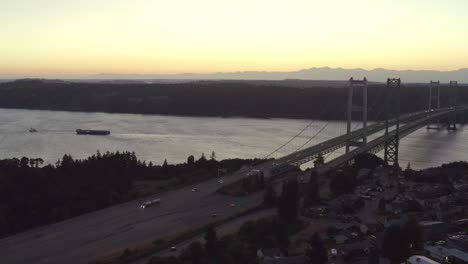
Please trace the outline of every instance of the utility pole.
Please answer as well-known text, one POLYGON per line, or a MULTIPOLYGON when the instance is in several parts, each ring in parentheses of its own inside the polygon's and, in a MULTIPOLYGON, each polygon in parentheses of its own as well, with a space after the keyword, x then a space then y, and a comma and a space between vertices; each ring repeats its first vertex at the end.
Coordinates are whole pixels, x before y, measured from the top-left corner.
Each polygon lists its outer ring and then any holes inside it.
MULTIPOLYGON (((440 107, 440 81, 432 81, 431 79, 429 91, 428 111, 434 110, 433 109, 434 105, 438 110, 440 107)), ((434 124, 436 125, 428 124, 426 128, 429 129, 435 129, 439 130, 440 128, 440 121, 439 119, 435 121, 438 123, 434 124)))
POLYGON ((401 79, 392 79, 388 78, 387 81, 386 95, 385 108, 385 136, 392 134, 390 138, 385 142, 384 155, 384 160, 387 164, 398 165, 399 138, 399 133, 400 97, 399 98, 400 91, 401 79), (396 124, 395 131, 390 133, 389 120, 394 118, 396 120, 396 124))
POLYGON ((351 77, 349 81, 348 92, 347 117, 347 134, 352 133, 352 126, 351 128, 353 113, 356 112, 362 112, 362 136, 360 140, 354 141, 346 141, 346 153, 349 152, 351 147, 357 147, 367 143, 367 87, 368 83, 366 78, 364 76, 363 80, 355 80, 351 77), (362 102, 358 105, 353 103, 353 96, 357 89, 360 89, 362 93, 362 102))

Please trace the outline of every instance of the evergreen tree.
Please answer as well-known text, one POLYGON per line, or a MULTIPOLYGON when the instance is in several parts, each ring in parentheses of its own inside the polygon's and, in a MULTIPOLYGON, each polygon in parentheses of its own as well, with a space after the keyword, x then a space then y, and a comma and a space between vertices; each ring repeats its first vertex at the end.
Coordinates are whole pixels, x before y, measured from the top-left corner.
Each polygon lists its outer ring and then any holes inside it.
POLYGON ((203 262, 203 256, 204 252, 203 251, 203 247, 201 243, 197 241, 196 242, 192 242, 189 246, 190 255, 192 262, 192 264, 202 264, 203 262))
POLYGON ((194 163, 195 161, 195 157, 193 155, 189 155, 191 156, 188 156, 187 160, 187 164, 189 165, 190 168, 194 163))
POLYGON ((314 161, 314 168, 317 168, 323 165, 324 163, 324 158, 322 154, 323 153, 319 153, 317 157, 314 161))
POLYGON ((278 201, 278 215, 280 219, 284 222, 288 224, 295 224, 298 217, 299 204, 299 200, 298 185, 297 180, 293 179, 294 180, 289 180, 283 183, 283 190, 281 195, 278 201))
POLYGON ((309 182, 307 186, 306 201, 307 204, 310 205, 317 201, 319 197, 319 177, 316 171, 314 170, 312 170, 310 176, 309 182))
POLYGON ((201 155, 198 161, 199 162, 206 162, 207 160, 204 153, 201 153, 201 155))
POLYGON ((405 234, 407 241, 411 244, 413 248, 419 249, 421 247, 422 243, 422 231, 420 226, 416 220, 414 219, 409 219, 411 220, 407 221, 403 227, 403 233, 405 234))
POLYGON ((383 197, 379 200, 378 207, 380 213, 384 213, 386 209, 386 202, 384 197, 383 197))
POLYGON ((168 167, 167 159, 165 159, 163 164, 162 167, 164 173, 168 173, 169 170, 168 167))
POLYGON ((410 255, 410 248, 409 243, 405 235, 403 230, 398 226, 391 226, 385 230, 382 248, 382 255, 387 258, 393 263, 400 263, 405 261, 410 255))
POLYGON ((263 204, 266 206, 274 206, 276 203, 276 198, 277 200, 276 194, 274 190, 272 185, 270 184, 268 184, 264 192, 264 197, 263 204))
POLYGON ((215 230, 214 229, 213 225, 210 225, 207 230, 205 234, 205 249, 207 254, 209 258, 214 258, 216 254, 217 235, 215 230))
POLYGON ((309 241, 309 245, 306 254, 312 261, 313 259, 313 263, 320 264, 324 264, 328 261, 327 251, 322 240, 317 232, 315 232, 309 241))

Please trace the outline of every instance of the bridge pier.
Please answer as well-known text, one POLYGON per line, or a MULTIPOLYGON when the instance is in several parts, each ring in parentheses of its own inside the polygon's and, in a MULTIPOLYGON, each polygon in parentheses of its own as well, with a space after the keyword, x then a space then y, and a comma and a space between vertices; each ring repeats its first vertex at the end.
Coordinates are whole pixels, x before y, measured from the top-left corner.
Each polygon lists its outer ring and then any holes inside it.
MULTIPOLYGON (((436 109, 440 109, 440 81, 432 81, 431 79, 430 85, 429 92, 428 111, 431 111, 433 108, 433 103, 435 103, 436 109)), ((428 129, 434 129, 438 130, 441 128, 440 121, 441 120, 436 120, 436 124, 429 124, 425 127, 428 129)))
MULTIPOLYGON (((457 81, 450 81, 449 94, 450 101, 450 105, 452 108, 456 108, 457 104, 458 89, 458 85, 457 81)), ((457 111, 453 110, 449 117, 447 126, 447 130, 452 131, 457 130, 456 121, 457 123, 457 117, 456 112, 457 111)))
POLYGON ((367 144, 367 84, 367 80, 364 76, 363 80, 355 80, 351 77, 349 81, 348 92, 347 115, 347 134, 351 133, 352 129, 351 125, 353 118, 353 112, 362 112, 362 128, 361 135, 362 133, 362 138, 358 140, 348 141, 346 143, 346 153, 348 153, 351 147, 358 147, 364 144, 367 144), (354 104, 353 101, 353 97, 354 93, 358 88, 362 89, 362 101, 360 105, 354 104))
POLYGON ((396 128, 394 134, 391 139, 385 142, 384 149, 384 160, 387 164, 398 165, 399 141, 399 132, 400 124, 399 120, 400 110, 400 100, 399 96, 401 80, 399 79, 387 79, 386 99, 385 106, 385 136, 388 136, 390 127, 389 122, 391 118, 396 118, 396 128))

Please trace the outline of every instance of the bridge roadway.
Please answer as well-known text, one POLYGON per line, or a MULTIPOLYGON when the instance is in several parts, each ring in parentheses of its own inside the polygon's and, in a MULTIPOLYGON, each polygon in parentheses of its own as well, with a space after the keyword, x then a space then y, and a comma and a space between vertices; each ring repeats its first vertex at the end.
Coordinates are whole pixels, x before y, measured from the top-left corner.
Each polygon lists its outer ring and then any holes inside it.
MULTIPOLYGON (((323 142, 294 153, 290 154, 276 160, 265 163, 263 167, 272 167, 275 171, 275 167, 281 173, 283 168, 287 170, 287 167, 282 167, 287 164, 298 166, 313 160, 320 154, 323 155, 334 151, 345 146, 346 142, 356 140, 362 138, 364 130, 365 129, 361 128, 348 134, 345 134, 323 142)), ((435 110, 429 110, 411 113, 400 116, 399 120, 401 124, 409 123, 416 120, 427 117, 429 115, 437 115, 438 118, 443 118, 454 110, 459 111, 467 110, 465 106, 461 107, 453 108, 442 108, 435 110)), ((368 126, 366 129, 368 136, 384 130, 385 128, 385 121, 380 121, 368 126)), ((393 126, 397 123, 396 119, 389 120, 389 125, 393 126)))
MULTIPOLYGON (((366 144, 354 149, 349 152, 344 154, 325 164, 319 168, 317 172, 320 174, 326 173, 326 172, 343 164, 353 159, 356 155, 361 154, 366 152, 375 153, 379 152, 385 147, 385 143, 395 137, 396 133, 396 128, 386 135, 382 135, 371 141, 366 144)), ((426 116, 400 126, 399 133, 399 138, 401 139, 408 135, 433 121, 438 119, 442 119, 453 111, 463 111, 468 110, 468 106, 463 106, 461 107, 453 108, 449 108, 444 111, 425 111, 427 112, 426 116)))

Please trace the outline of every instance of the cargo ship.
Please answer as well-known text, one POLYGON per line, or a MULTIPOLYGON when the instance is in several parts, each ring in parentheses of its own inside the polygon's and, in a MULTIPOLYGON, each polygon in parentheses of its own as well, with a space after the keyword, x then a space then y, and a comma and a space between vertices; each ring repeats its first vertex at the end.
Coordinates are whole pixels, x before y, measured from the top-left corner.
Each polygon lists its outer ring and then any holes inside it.
POLYGON ((90 130, 76 129, 76 134, 81 135, 109 135, 110 133, 110 131, 106 130, 90 130))

